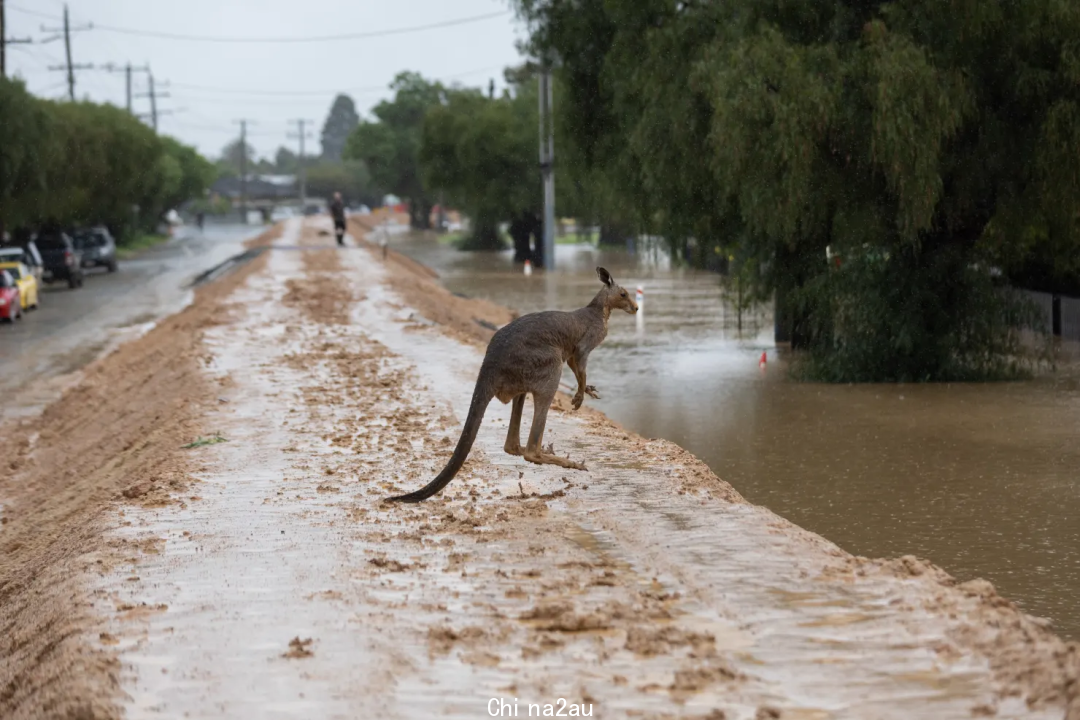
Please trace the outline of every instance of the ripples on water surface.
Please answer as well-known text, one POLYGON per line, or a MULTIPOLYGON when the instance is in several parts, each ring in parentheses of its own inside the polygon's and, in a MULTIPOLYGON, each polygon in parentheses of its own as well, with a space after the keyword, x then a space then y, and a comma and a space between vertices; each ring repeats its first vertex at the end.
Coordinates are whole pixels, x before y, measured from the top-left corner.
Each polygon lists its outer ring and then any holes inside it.
POLYGON ((1032 614, 1052 618, 1061 635, 1080 639, 1080 367, 1070 363, 1053 376, 1026 383, 990 384, 836 386, 789 382, 772 343, 772 320, 768 315, 745 317, 742 332, 714 274, 671 268, 663 257, 573 246, 557 247, 558 272, 525 277, 512 265, 509 253, 462 253, 420 237, 401 237, 393 245, 439 272, 448 290, 497 302, 525 312, 551 308, 568 310, 586 304, 599 287, 593 268, 603 264, 627 290, 645 286, 643 317, 613 316, 607 341, 589 358, 590 381, 597 385, 604 400, 588 402, 641 435, 672 439, 701 458, 748 498, 862 556, 913 554, 930 559, 963 580, 983 576, 1032 614), (761 352, 768 352, 767 370, 759 370, 761 352))

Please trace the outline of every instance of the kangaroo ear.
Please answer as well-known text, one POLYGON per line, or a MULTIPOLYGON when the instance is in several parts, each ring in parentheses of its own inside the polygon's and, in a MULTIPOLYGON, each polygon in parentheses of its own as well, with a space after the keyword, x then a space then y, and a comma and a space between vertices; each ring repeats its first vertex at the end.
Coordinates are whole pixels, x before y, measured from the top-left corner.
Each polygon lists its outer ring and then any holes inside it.
POLYGON ((601 267, 597 267, 596 270, 598 276, 601 282, 609 288, 614 286, 614 281, 611 275, 605 268, 601 267))

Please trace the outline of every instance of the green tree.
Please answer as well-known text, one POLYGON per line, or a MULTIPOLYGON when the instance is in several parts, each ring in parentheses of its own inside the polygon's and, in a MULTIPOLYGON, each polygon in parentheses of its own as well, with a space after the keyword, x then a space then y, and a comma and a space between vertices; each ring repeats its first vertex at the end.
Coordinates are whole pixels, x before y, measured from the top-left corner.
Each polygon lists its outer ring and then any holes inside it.
POLYGON ((222 149, 218 164, 221 171, 231 176, 238 176, 245 162, 249 172, 252 172, 256 163, 256 151, 250 143, 242 143, 240 139, 236 139, 227 143, 222 149))
POLYGON ((274 168, 277 173, 284 174, 294 174, 298 172, 299 166, 299 160, 298 155, 287 148, 283 146, 276 151, 274 163, 274 168))
POLYGON ((812 375, 831 380, 916 380, 1007 376, 1020 349, 1013 329, 1021 310, 984 269, 995 264, 1016 280, 1035 266, 1063 265, 1058 277, 1076 268, 1080 191, 1080 64, 1074 39, 1080 31, 1080 6, 1049 0, 1020 3, 828 2, 778 0, 701 3, 660 0, 519 0, 518 7, 533 29, 530 51, 556 60, 566 91, 561 103, 574 126, 583 163, 600 171, 622 199, 630 198, 641 226, 665 235, 676 254, 700 265, 713 249, 736 250, 753 272, 747 279, 760 298, 776 295, 778 315, 796 345, 808 348, 812 375), (825 261, 826 247, 845 258, 840 271, 830 271, 825 261))
POLYGON ((348 95, 340 94, 334 100, 321 132, 322 154, 323 161, 337 162, 341 160, 346 143, 351 134, 359 124, 360 118, 356 110, 354 101, 348 95))
POLYGON ((163 211, 176 208, 188 200, 202 196, 215 177, 215 167, 193 148, 182 144, 174 138, 163 136, 160 138, 166 157, 173 159, 179 172, 178 181, 166 186, 171 188, 171 192, 164 193, 160 202, 163 211))
POLYGON ((51 120, 43 104, 28 93, 22 81, 12 81, 0 78, 0 139, 0 239, 9 221, 18 219, 19 211, 12 206, 12 199, 30 193, 44 191, 46 180, 44 172, 47 148, 51 135, 51 120))
POLYGON ((0 204, 4 219, 14 228, 30 228, 47 223, 69 226, 104 222, 122 241, 130 230, 152 227, 165 211, 204 192, 214 167, 190 148, 160 136, 126 112, 112 106, 89 103, 57 103, 30 97, 20 83, 0 79, 0 113, 6 120, 0 124, 0 204))
POLYGON ((341 192, 346 203, 358 202, 373 206, 378 204, 381 194, 373 182, 365 164, 354 159, 336 163, 319 162, 307 168, 308 191, 311 196, 329 198, 335 192, 341 192))
POLYGON ((513 91, 500 98, 491 98, 479 90, 453 90, 445 92, 445 102, 429 109, 424 125, 420 155, 424 179, 429 187, 444 190, 449 201, 465 209, 472 223, 472 234, 465 247, 469 249, 499 249, 504 243, 498 231, 498 223, 511 219, 522 211, 537 212, 541 189, 538 160, 537 83, 533 80, 514 86, 513 91))
POLYGON ((433 202, 423 183, 419 168, 419 154, 424 117, 429 108, 439 103, 443 90, 439 84, 429 82, 417 73, 403 72, 396 76, 390 87, 395 93, 393 101, 382 101, 373 109, 374 121, 361 121, 349 137, 344 150, 344 158, 364 161, 376 185, 407 200, 409 204, 412 227, 424 229, 430 227, 429 217, 433 202))

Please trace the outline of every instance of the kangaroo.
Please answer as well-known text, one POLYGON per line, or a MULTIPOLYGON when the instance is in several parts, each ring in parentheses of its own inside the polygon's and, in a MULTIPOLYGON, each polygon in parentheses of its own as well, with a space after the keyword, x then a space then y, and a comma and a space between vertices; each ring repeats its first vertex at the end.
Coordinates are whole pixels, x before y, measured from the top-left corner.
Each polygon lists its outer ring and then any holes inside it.
POLYGON ((464 427, 451 458, 443 470, 426 486, 416 491, 387 500, 414 503, 427 499, 441 491, 454 477, 467 459, 486 410, 492 399, 497 398, 504 404, 512 402, 512 412, 504 451, 536 464, 552 464, 571 469, 586 470, 586 465, 542 451, 542 443, 548 410, 558 388, 564 361, 569 365, 577 380, 577 389, 572 401, 573 409, 579 409, 586 394, 596 399, 601 399, 595 387, 586 383, 587 356, 606 338, 608 321, 612 310, 620 309, 634 315, 639 309, 625 289, 617 285, 607 269, 597 266, 596 271, 603 287, 587 306, 572 312, 546 311, 523 315, 498 330, 491 339, 481 366, 464 427), (520 443, 520 422, 526 394, 533 395, 534 416, 527 444, 523 450, 520 443))

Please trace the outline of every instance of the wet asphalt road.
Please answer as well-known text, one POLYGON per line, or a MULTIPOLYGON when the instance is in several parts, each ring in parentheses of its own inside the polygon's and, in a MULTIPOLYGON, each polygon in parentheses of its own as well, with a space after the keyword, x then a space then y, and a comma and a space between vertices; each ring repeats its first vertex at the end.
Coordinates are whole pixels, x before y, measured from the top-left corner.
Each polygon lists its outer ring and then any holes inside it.
POLYGON ((0 407, 0 420, 27 414, 56 398, 62 387, 59 381, 127 338, 148 328, 154 322, 182 308, 190 300, 189 284, 195 276, 243 250, 242 242, 261 232, 264 228, 235 225, 208 225, 201 234, 196 228, 183 228, 175 238, 132 259, 120 261, 118 272, 111 274, 100 268, 87 269, 83 288, 71 290, 63 283, 42 286, 39 307, 14 324, 0 322, 0 407))

